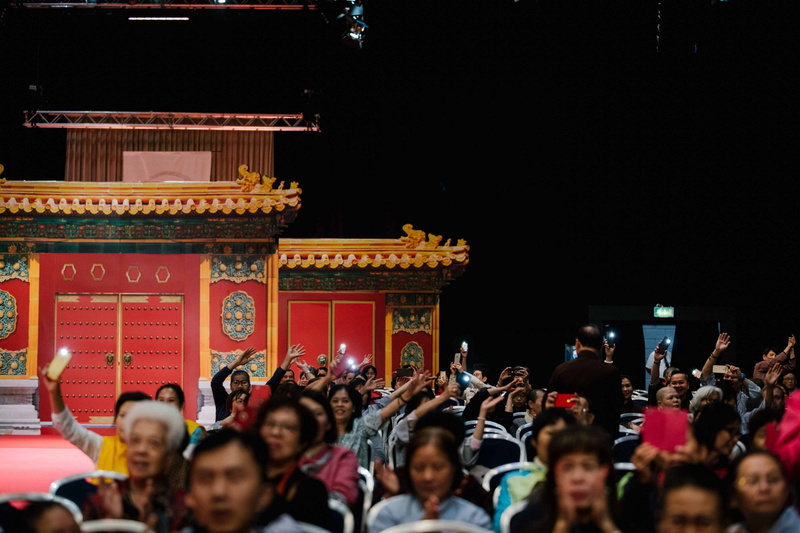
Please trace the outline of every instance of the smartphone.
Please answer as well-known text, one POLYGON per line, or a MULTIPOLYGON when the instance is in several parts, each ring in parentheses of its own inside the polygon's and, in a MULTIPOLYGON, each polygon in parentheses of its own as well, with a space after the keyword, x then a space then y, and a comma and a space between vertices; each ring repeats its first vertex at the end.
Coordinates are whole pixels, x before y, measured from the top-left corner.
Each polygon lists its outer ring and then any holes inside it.
POLYGON ((457 353, 455 354, 454 355, 453 362, 454 364, 459 365, 461 364, 461 353, 457 353))
POLYGON ((72 355, 71 351, 65 348, 61 348, 57 353, 48 366, 47 377, 54 381, 58 380, 68 364, 70 362, 72 355))
POLYGON ((670 452, 674 452, 676 447, 686 443, 686 435, 689 424, 687 411, 682 409, 661 410, 650 406, 644 413, 644 420, 641 431, 642 442, 646 442, 659 449, 670 452))
POLYGON ((608 331, 607 334, 606 339, 607 345, 608 343, 609 348, 613 348, 615 345, 615 340, 616 334, 612 331, 608 331))
POLYGON ((577 394, 564 394, 558 393, 555 399, 554 407, 571 408, 577 401, 577 394))
POLYGON ((726 365, 713 365, 712 373, 716 374, 726 374, 728 369, 726 365))
POLYGON ((662 354, 666 353, 671 341, 668 336, 665 336, 660 342, 657 347, 656 350, 659 354, 662 354))
POLYGON ((413 375, 413 369, 409 368, 401 368, 396 371, 396 377, 412 377, 413 375))

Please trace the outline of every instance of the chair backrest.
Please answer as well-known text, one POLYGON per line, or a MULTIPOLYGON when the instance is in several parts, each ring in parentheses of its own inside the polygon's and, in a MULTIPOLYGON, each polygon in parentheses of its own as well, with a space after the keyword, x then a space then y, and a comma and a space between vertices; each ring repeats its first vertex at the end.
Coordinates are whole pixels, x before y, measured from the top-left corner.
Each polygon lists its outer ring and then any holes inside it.
POLYGON ((87 497, 97 492, 97 482, 102 479, 120 481, 127 479, 127 475, 118 472, 105 470, 95 470, 86 472, 74 474, 57 479, 50 484, 49 491, 50 494, 61 496, 72 501, 81 509, 87 497))
POLYGON ((510 472, 515 472, 529 469, 534 464, 529 461, 523 461, 521 462, 514 462, 505 464, 491 469, 484 474, 481 482, 483 489, 490 493, 492 493, 499 484, 504 475, 510 472))
POLYGON ((366 523, 368 511, 371 507, 375 488, 375 483, 373 474, 366 469, 358 466, 359 482, 359 496, 356 503, 356 508, 361 511, 354 513, 354 531, 357 533, 362 533, 366 531, 366 523))
POLYGON ((81 525, 81 532, 84 533, 154 533, 154 531, 148 527, 146 523, 134 520, 124 519, 97 519, 84 521, 81 525))
POLYGON ((367 514, 365 526, 365 531, 372 533, 373 531, 372 526, 377 516, 383 507, 387 505, 391 500, 387 498, 388 499, 381 500, 373 504, 368 511, 367 514))
POLYGON ((537 456, 538 451, 532 442, 533 431, 532 427, 523 432, 518 438, 522 443, 525 449, 526 456, 526 460, 531 461, 537 456))
POLYGON ((491 469, 503 465, 516 462, 523 462, 527 460, 525 448, 522 442, 509 434, 492 433, 484 435, 478 456, 476 464, 486 468, 491 469))
POLYGON ((330 531, 333 533, 354 533, 355 521, 353 513, 349 507, 340 500, 329 498, 328 503, 330 514, 331 527, 330 531))
MULTIPOLYGON (((495 421, 489 420, 484 420, 484 433, 497 432, 509 434, 506 428, 501 424, 495 421)), ((468 420, 464 422, 466 434, 469 435, 473 432, 478 421, 476 420, 468 420)))
POLYGON ((521 439, 523 434, 526 432, 531 430, 533 426, 533 422, 523 424, 517 427, 515 434, 515 436, 519 439, 521 439))
POLYGON ((515 502, 508 506, 502 513, 500 517, 500 529, 499 533, 510 533, 512 519, 522 510, 523 510, 528 503, 527 499, 515 502))
POLYGON ((613 445, 613 463, 629 463, 634 450, 638 447, 641 442, 641 435, 637 434, 635 435, 625 435, 616 439, 613 445))
POLYGON ((81 509, 72 501, 66 498, 52 494, 48 492, 24 492, 0 494, 0 532, 3 528, 3 525, 10 516, 6 514, 14 512, 13 509, 21 510, 29 504, 36 502, 53 502, 61 505, 68 510, 78 524, 81 524, 83 519, 81 509))
POLYGON ((465 408, 465 405, 457 405, 448 408, 449 411, 459 416, 461 416, 462 415, 465 408))
POLYGON ((492 530, 483 528, 470 523, 454 520, 419 520, 386 528, 382 533, 418 533, 441 532, 470 533, 493 533, 492 530))

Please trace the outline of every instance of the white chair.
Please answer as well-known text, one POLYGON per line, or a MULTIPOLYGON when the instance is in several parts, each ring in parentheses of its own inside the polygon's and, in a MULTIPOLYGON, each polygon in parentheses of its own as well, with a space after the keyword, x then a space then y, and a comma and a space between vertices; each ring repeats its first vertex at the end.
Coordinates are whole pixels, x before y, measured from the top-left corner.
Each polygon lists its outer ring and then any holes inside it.
POLYGON ((97 491, 97 482, 102 479, 105 480, 123 481, 127 479, 127 475, 115 471, 101 470, 96 470, 74 474, 57 479, 50 484, 48 493, 70 499, 81 509, 87 497, 97 491))
POLYGON ((338 500, 329 497, 328 501, 331 517, 331 533, 354 533, 355 521, 352 511, 346 504, 338 500))
POLYGON ((355 525, 354 530, 357 533, 364 533, 366 529, 367 516, 372 504, 375 486, 375 482, 373 474, 368 469, 358 466, 359 480, 359 491, 360 507, 361 511, 360 516, 355 517, 355 525))
MULTIPOLYGON (((491 433, 498 433, 509 434, 506 428, 501 424, 497 422, 490 420, 484 420, 484 434, 491 433)), ((478 421, 476 420, 466 420, 464 424, 467 436, 471 435, 474 431, 478 421)))
POLYGON ((520 426, 516 429, 515 435, 518 439, 522 440, 522 435, 527 432, 531 430, 533 426, 533 422, 529 422, 531 423, 527 423, 520 426))
POLYGON ((458 406, 453 406, 448 408, 449 411, 459 416, 461 416, 462 415, 465 408, 465 406, 463 405, 456 405, 458 406))
POLYGON ((425 533, 436 532, 447 533, 451 532, 456 533, 493 533, 493 530, 480 527, 470 523, 453 520, 419 520, 386 528, 382 533, 425 533))
POLYGON ((512 518, 528 505, 528 500, 522 500, 509 505, 503 512, 500 517, 500 529, 499 533, 510 533, 511 529, 511 524, 512 518))
POLYGON ((84 521, 81 525, 81 533, 87 533, 155 533, 144 523, 139 521, 126 519, 97 519, 84 521))
POLYGON ((72 501, 66 498, 52 494, 48 492, 39 492, 31 491, 29 492, 24 492, 0 494, 0 504, 7 503, 15 507, 14 503, 18 503, 26 506, 31 503, 38 502, 53 502, 61 505, 68 510, 78 524, 80 525, 83 520, 81 509, 72 501))
POLYGON ((499 495, 499 486, 502 479, 507 473, 529 470, 533 463, 529 461, 524 461, 505 464, 491 469, 484 474, 481 481, 482 488, 492 495, 492 505, 496 508, 499 495))

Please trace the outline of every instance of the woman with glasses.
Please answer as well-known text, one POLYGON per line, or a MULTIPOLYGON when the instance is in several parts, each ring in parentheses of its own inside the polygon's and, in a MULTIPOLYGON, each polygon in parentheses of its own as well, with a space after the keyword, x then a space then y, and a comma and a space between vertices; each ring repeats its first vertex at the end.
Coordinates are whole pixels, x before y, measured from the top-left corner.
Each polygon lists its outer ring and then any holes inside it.
POLYGON ((694 462, 699 462, 717 473, 721 478, 726 475, 734 449, 741 435, 741 418, 737 409, 732 404, 721 402, 712 402, 701 408, 696 414, 693 421, 691 435, 694 441, 689 443, 694 462))
POLYGON ((751 450, 737 458, 732 465, 728 479, 732 497, 731 502, 736 516, 734 524, 728 528, 728 533, 791 533, 800 531, 800 517, 792 503, 793 494, 781 461, 777 455, 767 450, 751 450))
POLYGON ((266 471, 268 481, 275 487, 276 505, 298 521, 310 523, 329 529, 328 496, 325 484, 320 480, 304 472, 300 467, 299 461, 302 455, 315 439, 318 428, 317 420, 309 409, 293 398, 276 396, 269 399, 259 406, 254 427, 270 449, 266 471))

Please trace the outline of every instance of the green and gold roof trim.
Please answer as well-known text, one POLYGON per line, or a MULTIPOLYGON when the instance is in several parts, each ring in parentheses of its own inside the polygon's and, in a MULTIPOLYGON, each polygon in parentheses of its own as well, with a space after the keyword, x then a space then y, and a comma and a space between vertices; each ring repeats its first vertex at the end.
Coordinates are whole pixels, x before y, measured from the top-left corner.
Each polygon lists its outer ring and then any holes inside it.
POLYGON ((281 268, 314 270, 319 269, 331 270, 344 269, 421 269, 462 269, 469 261, 469 246, 460 238, 454 246, 449 239, 444 244, 440 244, 442 239, 440 235, 427 234, 420 230, 415 230, 411 224, 406 224, 402 227, 407 235, 395 239, 279 239, 279 264, 281 268))
POLYGON ((122 215, 161 216, 197 214, 267 214, 300 208, 301 190, 296 182, 291 182, 288 189, 283 188, 284 182, 273 188, 274 177, 264 183, 254 184, 243 179, 235 182, 73 182, 51 181, 15 181, 0 179, 0 214, 45 214, 66 216, 73 215, 122 215))

